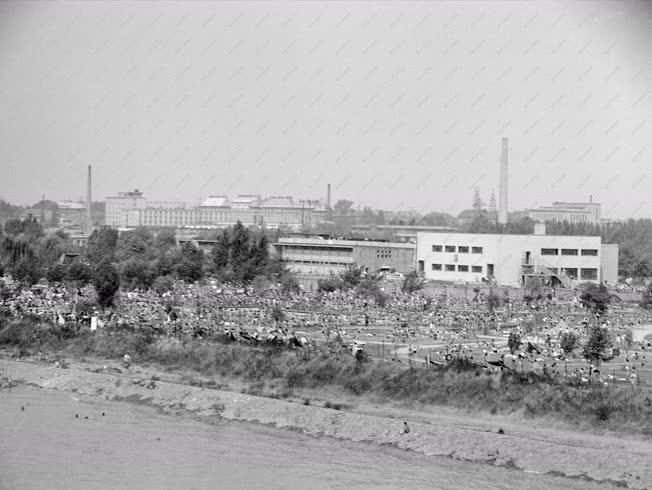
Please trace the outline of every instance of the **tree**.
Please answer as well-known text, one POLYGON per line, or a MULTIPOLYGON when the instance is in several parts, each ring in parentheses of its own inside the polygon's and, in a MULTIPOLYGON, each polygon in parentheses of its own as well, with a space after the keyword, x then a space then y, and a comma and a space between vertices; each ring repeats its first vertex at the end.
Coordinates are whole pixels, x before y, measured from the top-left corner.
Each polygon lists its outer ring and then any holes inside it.
POLYGON ((387 301, 387 297, 380 287, 380 276, 371 274, 367 274, 363 279, 361 279, 355 289, 357 294, 365 297, 372 298, 379 306, 384 307, 387 301))
POLYGON ((301 288, 299 282, 294 274, 290 273, 285 273, 281 278, 281 291, 286 294, 297 294, 301 292, 301 288))
POLYGON ((154 283, 155 275, 147 262, 141 258, 137 257, 133 257, 123 261, 120 265, 120 274, 122 285, 128 289, 147 289, 154 283))
POLYGON ((29 285, 36 284, 44 274, 44 270, 40 265, 38 260, 34 254, 29 254, 19 261, 12 270, 12 276, 19 281, 29 285))
POLYGON ((179 255, 178 253, 178 261, 174 267, 177 277, 187 282, 195 282, 203 277, 203 252, 188 241, 182 245, 179 255))
POLYGON ((233 228, 230 245, 230 262, 235 270, 240 267, 249 259, 250 245, 250 238, 248 230, 243 225, 239 220, 233 228))
POLYGON ((606 312, 607 309, 611 300, 611 296, 604 284, 597 285, 593 283, 590 283, 583 286, 581 295, 580 296, 580 303, 595 314, 599 316, 606 312))
POLYGON ((413 293, 423 288, 423 282, 416 271, 412 271, 406 275, 403 282, 402 287, 402 291, 408 293, 413 293))
POLYGON ((230 250, 230 240, 229 231, 226 229, 224 229, 217 242, 213 248, 212 253, 212 257, 216 272, 220 272, 228 266, 230 258, 229 256, 230 250))
POLYGON ((159 255, 163 254, 175 247, 177 243, 176 240, 175 230, 170 228, 162 228, 158 233, 155 238, 154 245, 157 250, 159 255))
POLYGON ((493 189, 490 198, 488 207, 488 211, 491 213, 495 213, 497 211, 496 200, 495 195, 493 189))
POLYGON ((115 229, 105 226, 101 228, 95 228, 89 237, 86 250, 87 257, 90 263, 95 264, 105 261, 113 261, 115 258, 116 250, 118 239, 118 233, 115 229))
POLYGON ((572 353, 576 349, 578 345, 578 337, 574 333, 570 332, 563 332, 560 338, 560 346, 564 353, 564 354, 568 355, 572 353))
POLYGON ((109 307, 113 304, 115 296, 119 288, 120 283, 120 279, 119 275, 112 264, 107 261, 101 261, 93 272, 93 277, 92 282, 97 294, 98 304, 103 308, 109 307))
POLYGON ((352 214, 352 209, 353 201, 344 199, 342 200, 338 200, 333 207, 334 213, 336 215, 343 216, 347 216, 352 214))
POLYGON ((490 290, 489 293, 486 298, 487 306, 490 312, 493 313, 493 312, 495 308, 500 307, 501 303, 501 299, 499 295, 493 292, 493 290, 490 290))
POLYGON ((640 306, 643 308, 648 310, 652 309, 652 281, 647 287, 642 296, 642 301, 641 299, 640 306))
POLYGON ((52 283, 61 282, 65 279, 67 271, 65 266, 58 264, 54 264, 47 268, 45 277, 48 281, 52 283))
POLYGON ((513 355, 520 347, 522 343, 521 338, 521 336, 516 332, 512 332, 509 334, 508 341, 508 346, 510 350, 510 351, 513 355))
POLYGON ((116 243, 116 256, 117 260, 122 261, 128 260, 133 258, 137 258, 147 260, 153 259, 156 253, 154 246, 154 238, 150 231, 144 227, 138 227, 133 230, 123 232, 119 237, 116 243))
POLYGON ((342 288, 352 288, 357 286, 361 282, 362 278, 362 268, 353 265, 346 268, 340 275, 342 282, 342 288))
POLYGON ((75 283, 79 285, 79 286, 84 285, 92 281, 93 276, 93 272, 91 268, 86 264, 79 262, 75 262, 69 266, 66 275, 66 280, 75 283))
POLYGON ((4 231, 7 235, 11 235, 16 236, 24 231, 24 223, 19 219, 10 219, 5 222, 4 227, 4 231))
POLYGON ((611 345, 611 343, 607 329, 597 325, 591 328, 589 337, 583 349, 583 355, 588 361, 597 365, 602 361, 607 359, 607 350, 611 345))
POLYGON ((479 189, 476 187, 475 189, 474 187, 473 204, 473 209, 477 211, 483 210, 482 209, 484 205, 479 193, 479 189))
POLYGON ((23 221, 23 232, 27 237, 30 241, 34 241, 40 237, 44 235, 43 226, 34 218, 30 219, 28 218, 23 221))
POLYGON ((277 305, 275 305, 272 309, 271 315, 274 322, 277 324, 285 320, 285 314, 281 308, 277 305))

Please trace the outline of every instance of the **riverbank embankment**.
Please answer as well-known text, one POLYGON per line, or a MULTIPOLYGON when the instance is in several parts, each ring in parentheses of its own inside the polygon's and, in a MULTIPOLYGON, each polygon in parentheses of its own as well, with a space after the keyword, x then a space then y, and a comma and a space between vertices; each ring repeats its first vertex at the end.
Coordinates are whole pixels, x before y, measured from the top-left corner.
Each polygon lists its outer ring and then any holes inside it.
POLYGON ((48 389, 54 389, 113 400, 124 400, 147 404, 167 412, 178 413, 191 413, 208 420, 212 417, 265 424, 279 428, 298 430, 306 434, 392 446, 432 456, 445 456, 460 460, 508 467, 517 470, 585 479, 634 488, 652 488, 652 445, 646 440, 625 436, 572 433, 528 427, 525 421, 521 427, 510 426, 502 434, 489 424, 473 423, 473 416, 459 414, 456 423, 451 423, 451 417, 440 418, 434 413, 430 417, 406 409, 402 414, 412 428, 408 434, 403 433, 403 419, 379 408, 372 414, 307 405, 269 398, 157 380, 131 372, 94 372, 76 367, 65 369, 39 363, 0 359, 0 377, 48 389))

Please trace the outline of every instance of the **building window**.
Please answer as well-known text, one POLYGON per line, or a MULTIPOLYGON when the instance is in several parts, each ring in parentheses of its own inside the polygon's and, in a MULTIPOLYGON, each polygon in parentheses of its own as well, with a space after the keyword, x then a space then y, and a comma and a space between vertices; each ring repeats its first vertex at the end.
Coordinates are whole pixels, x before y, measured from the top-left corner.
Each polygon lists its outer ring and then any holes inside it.
POLYGON ((597 280, 598 276, 598 272, 596 268, 582 268, 581 271, 581 279, 584 280, 597 280))
POLYGON ((581 255, 584 256, 597 256, 598 254, 598 250, 596 249, 582 249, 581 251, 581 255))
POLYGON ((482 254, 483 252, 483 247, 472 247, 472 253, 477 254, 482 254))
POLYGON ((441 271, 442 269, 442 264, 434 264, 433 262, 432 266, 432 270, 435 271, 441 271))
POLYGON ((578 250, 576 249, 562 249, 561 254, 561 255, 568 256, 577 256, 578 254, 578 250))
POLYGON ((432 245, 432 252, 442 252, 442 245, 432 245))
POLYGON ((445 246, 445 252, 454 253, 455 251, 455 246, 445 246))
POLYGON ((558 255, 558 249, 543 248, 541 249, 541 253, 542 257, 544 255, 550 256, 553 255, 558 255))
POLYGON ((455 271, 455 265, 453 264, 446 264, 445 269, 447 271, 455 271))
POLYGON ((461 253, 469 253, 469 247, 467 246, 458 246, 458 252, 461 253))
POLYGON ((469 270, 469 266, 465 265, 458 265, 458 271, 461 272, 468 272, 469 270))
POLYGON ((482 273, 482 266, 472 266, 472 272, 475 273, 482 273))
POLYGON ((578 273, 577 268, 562 268, 562 274, 564 274, 570 278, 573 279, 577 279, 577 275, 578 273))

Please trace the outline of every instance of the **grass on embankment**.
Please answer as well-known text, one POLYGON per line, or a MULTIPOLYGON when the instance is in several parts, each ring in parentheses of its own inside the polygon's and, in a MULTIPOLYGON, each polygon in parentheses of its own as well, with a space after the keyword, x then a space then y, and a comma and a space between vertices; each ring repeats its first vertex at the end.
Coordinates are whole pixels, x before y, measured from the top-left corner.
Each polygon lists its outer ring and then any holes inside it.
POLYGON ((373 395, 382 399, 440 405, 498 413, 522 412, 527 417, 552 417, 584 427, 589 426, 635 433, 652 435, 652 402, 650 393, 609 386, 575 386, 534 374, 504 373, 498 377, 485 373, 482 368, 467 362, 456 362, 442 368, 409 368, 401 364, 357 359, 341 346, 296 349, 194 340, 183 342, 177 339, 157 337, 151 333, 122 329, 101 329, 95 332, 73 328, 65 330, 60 327, 27 320, 21 321, 0 321, 0 346, 14 347, 24 351, 36 350, 58 352, 72 356, 92 355, 117 359, 128 353, 135 362, 148 362, 171 368, 190 369, 207 376, 237 377, 259 387, 262 381, 280 382, 288 392, 293 389, 337 386, 357 395, 373 395))

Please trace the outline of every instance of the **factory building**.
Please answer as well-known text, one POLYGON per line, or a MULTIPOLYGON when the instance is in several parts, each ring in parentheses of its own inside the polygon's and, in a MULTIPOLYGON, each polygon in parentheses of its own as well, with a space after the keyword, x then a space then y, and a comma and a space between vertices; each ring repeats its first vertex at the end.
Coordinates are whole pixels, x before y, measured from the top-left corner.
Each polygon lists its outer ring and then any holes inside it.
POLYGON ((427 279, 462 282, 495 282, 502 285, 526 285, 534 278, 543 278, 550 286, 572 287, 581 282, 599 282, 616 283, 618 276, 618 245, 602 244, 600 236, 552 236, 546 235, 542 224, 533 235, 449 233, 419 233, 417 237, 417 271, 427 279))
POLYGON ((407 274, 415 269, 415 255, 416 245, 409 243, 398 243, 367 241, 333 240, 302 238, 281 238, 278 242, 273 244, 275 250, 288 268, 295 273, 325 276, 331 273, 338 273, 351 266, 362 267, 366 272, 387 271, 393 271, 407 274))

